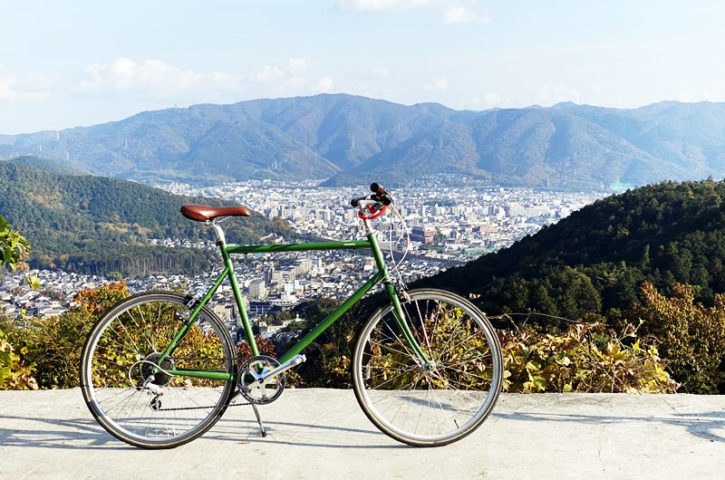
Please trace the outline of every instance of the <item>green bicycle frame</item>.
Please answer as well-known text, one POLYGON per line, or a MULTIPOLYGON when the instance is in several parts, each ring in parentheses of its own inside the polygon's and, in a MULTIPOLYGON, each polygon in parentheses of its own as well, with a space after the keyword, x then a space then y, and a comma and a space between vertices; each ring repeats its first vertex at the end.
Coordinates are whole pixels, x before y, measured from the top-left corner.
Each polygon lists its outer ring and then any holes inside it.
MULTIPOLYGON (((408 344, 423 363, 427 366, 431 363, 414 337, 405 318, 394 286, 390 279, 385 261, 374 233, 370 232, 367 236, 367 240, 357 241, 335 241, 273 245, 228 246, 222 241, 218 242, 225 268, 201 300, 194 304, 192 313, 159 358, 158 363, 162 362, 167 356, 171 355, 197 320, 202 308, 208 303, 225 279, 229 280, 248 343, 254 356, 260 355, 252 330, 252 326, 243 303, 243 299, 230 256, 236 254, 267 253, 324 250, 371 249, 378 269, 375 274, 336 309, 278 359, 282 364, 291 359, 309 345, 338 319, 360 300, 379 282, 384 282, 384 289, 393 306, 394 316, 408 344)), ((236 373, 216 371, 176 368, 166 370, 169 374, 182 376, 220 380, 234 380, 236 373)))

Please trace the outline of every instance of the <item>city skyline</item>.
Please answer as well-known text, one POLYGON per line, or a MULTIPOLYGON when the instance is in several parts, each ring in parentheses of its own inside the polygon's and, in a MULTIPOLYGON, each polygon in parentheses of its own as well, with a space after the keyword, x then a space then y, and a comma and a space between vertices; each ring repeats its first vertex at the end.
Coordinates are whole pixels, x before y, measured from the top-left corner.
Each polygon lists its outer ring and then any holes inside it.
MULTIPOLYGON (((391 269, 399 264, 401 277, 406 282, 433 275, 451 266, 459 266, 483 253, 501 249, 599 198, 598 194, 545 192, 519 188, 409 188, 396 196, 397 214, 390 213, 375 223, 379 231, 379 241, 391 269), (420 224, 439 236, 440 244, 424 250, 413 231, 420 224), (410 245, 400 229, 404 224, 410 232, 410 245), (400 254, 403 247, 408 251, 402 262, 400 254), (391 247, 391 233, 397 242, 391 247), (399 250, 394 258, 390 248, 399 250), (391 232, 390 225, 399 227, 391 232)), ((236 258, 234 263, 246 298, 286 307, 315 298, 341 298, 370 276, 374 263, 370 256, 348 251, 306 252, 236 258), (284 265, 275 269, 274 264, 279 261, 284 265)), ((177 194, 207 195, 234 200, 244 199, 247 206, 268 216, 286 218, 300 235, 309 239, 359 239, 362 235, 357 217, 347 201, 358 192, 355 188, 310 188, 310 184, 289 182, 251 181, 202 188, 184 184, 170 184, 163 187, 177 194), (306 193, 298 199, 300 188, 306 193)), ((25 273, 4 276, 0 281, 0 312, 17 317, 21 307, 40 317, 56 315, 64 310, 80 288, 96 287, 111 279, 102 276, 52 269, 31 272, 39 278, 40 290, 34 290, 24 284, 25 273)), ((163 272, 151 271, 142 275, 125 277, 130 291, 184 287, 190 293, 207 290, 213 277, 201 274, 188 276, 172 271, 163 272)), ((193 242, 186 238, 150 239, 150 245, 174 248, 217 249, 211 238, 193 242)), ((227 305, 232 292, 227 284, 215 301, 227 305)), ((285 241, 270 234, 262 243, 275 243, 285 241)))
POLYGON ((271 2, 245 0, 130 2, 114 5, 84 1, 65 4, 11 0, 4 3, 5 26, 0 41, 0 134, 16 134, 84 126, 117 120, 145 111, 203 103, 231 103, 258 98, 276 98, 331 93, 350 93, 406 104, 436 102, 457 109, 483 110, 500 107, 546 106, 565 101, 627 109, 661 101, 725 101, 724 64, 715 60, 725 54, 725 33, 718 22, 725 12, 725 4, 708 0, 685 6, 678 2, 608 2, 604 5, 567 2, 496 4, 473 0, 333 0, 309 2, 286 0, 271 2))

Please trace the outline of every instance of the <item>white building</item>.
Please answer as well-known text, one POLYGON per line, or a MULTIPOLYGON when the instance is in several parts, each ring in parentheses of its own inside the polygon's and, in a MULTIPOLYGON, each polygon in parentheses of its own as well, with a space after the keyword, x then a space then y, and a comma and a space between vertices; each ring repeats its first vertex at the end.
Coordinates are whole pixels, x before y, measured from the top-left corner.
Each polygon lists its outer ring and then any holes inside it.
POLYGON ((265 299, 268 294, 268 290, 267 290, 265 281, 262 279, 253 279, 249 285, 249 289, 250 297, 260 299, 265 299))

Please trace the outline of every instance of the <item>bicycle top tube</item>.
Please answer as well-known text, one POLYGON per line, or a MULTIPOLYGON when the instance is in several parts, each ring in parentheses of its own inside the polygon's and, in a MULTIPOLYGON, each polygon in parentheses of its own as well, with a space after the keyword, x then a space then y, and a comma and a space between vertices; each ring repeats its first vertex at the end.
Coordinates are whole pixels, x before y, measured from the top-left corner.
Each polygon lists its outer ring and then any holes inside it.
POLYGON ((292 244, 251 245, 243 245, 225 246, 224 249, 227 253, 234 254, 263 253, 300 251, 323 250, 357 249, 368 248, 372 248, 371 240, 367 240, 343 241, 333 241, 315 242, 292 244))
MULTIPOLYGON (((191 220, 201 222, 214 229, 217 239, 217 245, 226 243, 224 232, 218 223, 229 217, 240 216, 249 217, 252 213, 244 206, 222 207, 216 207, 204 205, 182 205, 179 213, 191 220)), ((392 195, 382 186, 377 183, 373 183, 369 186, 373 194, 351 199, 351 206, 358 209, 358 216, 362 221, 366 234, 373 233, 369 220, 379 217, 393 201, 392 195)), ((235 246, 236 251, 228 253, 247 253, 301 250, 314 250, 360 248, 368 248, 369 244, 363 245, 358 242, 312 242, 306 244, 280 245, 235 246)))

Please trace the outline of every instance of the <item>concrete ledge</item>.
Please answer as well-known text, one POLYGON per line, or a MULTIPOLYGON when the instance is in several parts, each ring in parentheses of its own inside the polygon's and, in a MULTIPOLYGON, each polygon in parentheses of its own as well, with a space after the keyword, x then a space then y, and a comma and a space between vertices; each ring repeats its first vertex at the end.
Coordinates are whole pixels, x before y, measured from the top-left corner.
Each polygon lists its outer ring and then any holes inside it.
POLYGON ((260 409, 270 434, 265 438, 260 437, 251 407, 231 407, 215 427, 203 437, 181 447, 163 451, 144 451, 117 441, 96 424, 84 404, 79 389, 59 391, 21 392, 0 392, 0 479, 133 479, 158 478, 189 479, 394 479, 542 478, 546 479, 577 478, 725 478, 725 396, 588 394, 502 395, 491 417, 474 434, 452 445, 433 449, 418 449, 399 444, 377 431, 360 410, 351 391, 322 389, 287 390, 277 402, 260 409))

